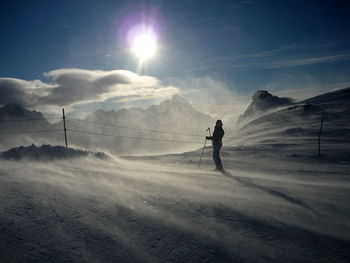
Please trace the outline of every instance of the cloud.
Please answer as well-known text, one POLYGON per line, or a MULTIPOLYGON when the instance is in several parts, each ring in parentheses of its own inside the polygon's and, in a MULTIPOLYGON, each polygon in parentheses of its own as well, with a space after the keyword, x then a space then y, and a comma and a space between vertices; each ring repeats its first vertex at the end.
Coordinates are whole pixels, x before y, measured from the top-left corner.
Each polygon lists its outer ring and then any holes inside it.
POLYGON ((58 69, 44 74, 48 77, 49 82, 45 83, 38 80, 32 81, 28 81, 17 79, 0 79, 0 87, 1 95, 0 103, 3 104, 17 102, 23 105, 33 104, 41 106, 53 105, 60 106, 73 106, 71 105, 93 102, 100 102, 112 98, 133 96, 142 97, 157 96, 157 97, 173 95, 179 93, 178 89, 174 87, 164 87, 158 79, 151 76, 141 76, 129 71, 123 70, 114 70, 110 71, 75 69, 58 69))
POLYGON ((266 68, 280 68, 293 67, 309 65, 324 63, 328 63, 347 60, 350 60, 350 53, 344 53, 342 54, 327 56, 303 57, 301 58, 285 58, 277 59, 274 61, 269 61, 271 62, 264 63, 263 67, 266 68))
POLYGON ((67 69, 59 69, 46 74, 52 81, 52 83, 55 87, 50 95, 42 99, 45 104, 68 105, 79 103, 102 101, 112 97, 139 96, 153 96, 156 94, 169 93, 169 88, 174 94, 177 93, 177 89, 172 87, 162 87, 159 80, 150 76, 140 76, 132 72, 124 70, 103 71, 97 70, 67 69))
POLYGON ((229 55, 221 57, 212 58, 205 61, 202 61, 194 65, 189 71, 199 71, 215 67, 220 66, 231 68, 247 68, 262 67, 261 63, 265 61, 265 62, 274 57, 280 57, 284 54, 295 51, 299 47, 295 45, 290 45, 281 47, 276 49, 272 49, 255 53, 242 54, 238 55, 229 55))
POLYGON ((193 66, 190 71, 193 72, 206 70, 217 67, 238 68, 246 68, 271 69, 288 68, 329 63, 333 63, 341 61, 350 61, 350 52, 347 51, 330 54, 327 50, 321 54, 309 55, 315 52, 309 48, 294 44, 270 50, 254 53, 230 56, 219 57, 205 61, 201 61, 193 66))

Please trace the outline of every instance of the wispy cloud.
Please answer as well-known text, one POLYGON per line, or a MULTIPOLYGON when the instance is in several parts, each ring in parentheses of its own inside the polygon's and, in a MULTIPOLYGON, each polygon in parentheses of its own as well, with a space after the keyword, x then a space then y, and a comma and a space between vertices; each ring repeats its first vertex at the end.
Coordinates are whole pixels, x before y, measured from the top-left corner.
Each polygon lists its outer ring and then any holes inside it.
POLYGON ((300 45, 293 44, 290 45, 274 49, 253 53, 235 55, 227 56, 211 59, 198 63, 192 67, 191 72, 207 70, 220 67, 233 68, 256 68, 265 69, 286 68, 297 67, 327 63, 331 63, 350 60, 350 52, 348 51, 333 53, 332 54, 328 51, 324 51, 323 54, 315 54, 313 50, 306 51, 306 48, 300 45))
POLYGON ((269 61, 265 63, 262 64, 264 68, 280 68, 293 67, 309 65, 316 64, 324 63, 328 63, 340 61, 350 60, 350 51, 345 53, 335 55, 327 56, 304 57, 300 58, 288 58, 281 57, 274 60, 276 61, 269 61))
POLYGON ((290 52, 299 48, 299 46, 295 44, 291 45, 285 46, 275 49, 273 49, 255 53, 239 55, 240 56, 236 56, 236 59, 243 58, 258 58, 256 59, 270 58, 274 56, 284 54, 282 53, 290 52))

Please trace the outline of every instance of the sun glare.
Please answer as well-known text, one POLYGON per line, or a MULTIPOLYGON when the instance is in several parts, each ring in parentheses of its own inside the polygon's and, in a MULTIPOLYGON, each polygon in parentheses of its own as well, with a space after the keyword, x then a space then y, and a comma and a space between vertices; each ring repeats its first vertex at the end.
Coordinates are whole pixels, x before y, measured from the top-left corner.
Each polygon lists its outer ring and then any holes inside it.
POLYGON ((131 49, 133 53, 135 53, 141 61, 143 61, 147 60, 155 55, 157 48, 157 41, 155 35, 150 32, 146 32, 139 35, 137 35, 133 40, 131 49))

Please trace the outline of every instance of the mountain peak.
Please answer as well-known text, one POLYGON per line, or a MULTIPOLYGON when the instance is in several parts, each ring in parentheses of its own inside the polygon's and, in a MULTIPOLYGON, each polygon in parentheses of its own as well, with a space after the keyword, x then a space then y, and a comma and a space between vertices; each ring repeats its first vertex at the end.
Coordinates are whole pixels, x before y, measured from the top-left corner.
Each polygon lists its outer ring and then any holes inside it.
POLYGON ((171 98, 164 101, 161 103, 170 103, 175 104, 186 105, 190 105, 190 103, 184 98, 178 95, 173 95, 171 98))
POLYGON ((151 110, 155 110, 163 112, 168 111, 181 112, 185 112, 190 113, 190 112, 194 113, 196 112, 195 110, 189 102, 184 98, 178 95, 175 95, 170 98, 161 102, 159 105, 153 105, 148 109, 151 110))
POLYGON ((12 104, 7 104, 0 108, 0 119, 28 119, 30 118, 41 119, 45 120, 44 116, 39 112, 33 111, 28 110, 22 107, 20 104, 16 103, 10 103, 12 104))
POLYGON ((285 106, 293 104, 293 100, 291 98, 281 97, 276 96, 272 94, 265 90, 257 90, 252 97, 252 101, 251 103, 246 110, 239 118, 238 123, 237 121, 238 126, 244 122, 245 123, 263 114, 267 111, 283 106, 285 106))
POLYGON ((11 104, 7 104, 2 107, 1 110, 11 112, 17 111, 18 112, 24 112, 25 110, 20 104, 16 103, 9 103, 11 104))
POLYGON ((271 95, 268 91, 264 90, 259 90, 255 92, 252 98, 254 102, 255 101, 259 99, 263 99, 267 97, 272 97, 272 93, 271 95))
POLYGON ((176 94, 172 96, 171 99, 172 100, 184 102, 188 103, 187 100, 179 95, 176 94))

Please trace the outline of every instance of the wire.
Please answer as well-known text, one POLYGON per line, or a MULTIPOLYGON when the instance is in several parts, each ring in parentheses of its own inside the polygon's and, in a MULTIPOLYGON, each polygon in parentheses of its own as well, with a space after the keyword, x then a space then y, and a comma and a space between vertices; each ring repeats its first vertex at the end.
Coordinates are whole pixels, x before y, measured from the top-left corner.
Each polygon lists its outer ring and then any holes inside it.
POLYGON ((124 126, 112 124, 91 121, 78 119, 72 118, 65 118, 67 119, 80 122, 90 123, 98 125, 101 125, 115 127, 127 129, 138 130, 148 132, 160 133, 176 135, 190 136, 197 137, 204 137, 200 135, 199 135, 183 133, 178 132, 174 132, 159 130, 144 129, 140 128, 124 126))
MULTIPOLYGON (((88 123, 113 127, 135 130, 149 132, 160 133, 164 134, 177 135, 186 136, 199 137, 201 138, 205 135, 199 135, 186 133, 174 132, 167 131, 161 130, 144 129, 140 128, 125 126, 119 125, 100 122, 78 119, 74 118, 66 117, 66 120, 88 123)), ((50 119, 62 119, 62 117, 48 117, 44 119, 16 119, 0 120, 0 122, 7 122, 26 121, 44 121, 50 119)), ((253 140, 257 137, 250 137, 230 136, 226 136, 223 138, 228 139, 246 139, 253 140)), ((299 140, 299 138, 295 138, 295 140, 299 140)), ((288 140, 292 140, 294 139, 290 139, 288 140)))
POLYGON ((61 129, 56 129, 54 130, 40 130, 24 131, 15 131, 9 132, 11 131, 7 132, 0 132, 0 135, 11 134, 15 134, 30 133, 34 133, 47 132, 51 132, 64 131, 61 129))
POLYGON ((130 139, 141 140, 153 141, 168 142, 176 142, 183 143, 198 144, 202 144, 203 142, 186 141, 176 140, 159 139, 145 138, 139 137, 121 136, 116 135, 99 133, 83 131, 67 129, 67 131, 78 133, 93 135, 97 135, 104 136, 120 138, 130 139))
MULTIPOLYGON (((65 118, 67 119, 80 122, 90 123, 98 125, 101 125, 115 127, 127 129, 137 130, 149 132, 162 133, 176 135, 190 136, 197 137, 201 137, 201 139, 204 135, 189 134, 187 133, 173 132, 161 130, 157 130, 145 129, 133 127, 119 125, 92 121, 79 119, 67 117, 65 118)), ((225 138, 238 139, 236 138, 243 139, 251 139, 253 138, 241 137, 237 136, 231 137, 225 136, 225 138)))
POLYGON ((14 119, 0 120, 0 122, 10 122, 15 121, 13 122, 22 121, 47 121, 49 119, 61 119, 61 117, 47 117, 49 118, 39 119, 14 119))
MULTIPOLYGON (((204 137, 199 135, 185 133, 165 131, 163 130, 155 130, 138 128, 100 122, 96 122, 87 120, 78 119, 66 117, 66 119, 74 121, 94 124, 121 128, 128 129, 143 131, 148 132, 160 133, 174 135, 190 136, 197 137, 204 137)), ((88 134, 93 135, 106 136, 120 138, 140 140, 156 141, 165 142, 192 143, 190 144, 202 144, 202 142, 198 142, 178 140, 157 139, 137 137, 121 136, 110 134, 99 133, 83 131, 67 129, 67 131, 78 133, 88 134)), ((0 135, 11 134, 37 133, 48 132, 53 132, 64 131, 61 129, 57 129, 53 130, 42 130, 20 131, 16 131, 0 132, 0 135)), ((0 122, 25 121, 45 121, 48 119, 61 119, 61 117, 50 117, 42 119, 34 119, 36 118, 28 119, 16 119, 0 120, 0 122)), ((262 138, 255 137, 225 136, 226 139, 237 139, 258 140, 262 140, 262 138)), ((298 140, 296 141, 305 140, 313 140, 313 138, 287 138, 289 139, 281 138, 277 138, 277 140, 289 141, 298 140)), ((343 141, 343 143, 348 143, 347 139, 345 141, 337 139, 329 138, 323 138, 323 140, 328 141, 343 141)), ((314 144, 314 142, 305 142, 302 144, 314 144)))

